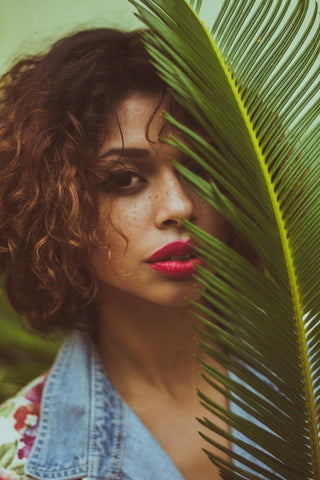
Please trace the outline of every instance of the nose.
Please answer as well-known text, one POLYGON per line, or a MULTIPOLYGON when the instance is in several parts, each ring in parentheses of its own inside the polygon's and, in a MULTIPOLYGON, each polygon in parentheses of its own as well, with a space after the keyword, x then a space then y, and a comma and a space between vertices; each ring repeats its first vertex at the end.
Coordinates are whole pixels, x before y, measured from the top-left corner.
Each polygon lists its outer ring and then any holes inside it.
POLYGON ((162 179, 159 189, 160 193, 158 196, 156 207, 156 215, 155 219, 157 228, 165 228, 169 226, 178 227, 184 226, 183 225, 182 217, 192 221, 195 213, 194 203, 192 200, 191 193, 181 182, 174 171, 170 171, 162 179))

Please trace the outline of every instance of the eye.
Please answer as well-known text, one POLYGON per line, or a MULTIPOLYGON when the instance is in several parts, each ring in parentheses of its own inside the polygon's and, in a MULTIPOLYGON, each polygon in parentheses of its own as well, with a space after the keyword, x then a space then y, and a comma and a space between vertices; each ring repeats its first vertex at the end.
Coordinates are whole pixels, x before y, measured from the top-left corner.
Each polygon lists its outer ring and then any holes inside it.
POLYGON ((122 169, 111 173, 111 178, 112 186, 117 189, 121 190, 125 190, 133 188, 147 182, 144 178, 136 172, 132 170, 128 169, 122 169))

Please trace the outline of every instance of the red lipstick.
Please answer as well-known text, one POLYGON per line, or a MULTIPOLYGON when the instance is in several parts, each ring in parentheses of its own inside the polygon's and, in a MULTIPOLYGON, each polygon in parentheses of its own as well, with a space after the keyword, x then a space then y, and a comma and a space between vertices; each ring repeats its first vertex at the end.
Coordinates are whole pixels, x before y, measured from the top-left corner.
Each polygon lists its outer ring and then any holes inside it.
POLYGON ((202 265, 201 261, 193 256, 191 239, 184 241, 179 240, 171 242, 152 254, 147 261, 148 265, 153 269, 161 273, 170 277, 180 278, 189 277, 196 273, 196 264, 202 265))

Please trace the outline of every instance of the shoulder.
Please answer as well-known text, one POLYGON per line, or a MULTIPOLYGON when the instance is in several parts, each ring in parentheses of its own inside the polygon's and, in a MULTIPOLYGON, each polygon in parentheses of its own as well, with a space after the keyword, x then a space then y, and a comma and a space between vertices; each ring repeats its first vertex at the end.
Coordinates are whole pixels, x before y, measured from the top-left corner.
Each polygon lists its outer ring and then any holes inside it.
POLYGON ((24 468, 36 438, 39 424, 40 414, 41 398, 47 375, 45 374, 29 384, 14 397, 5 402, 0 408, 0 480, 19 480, 24 474, 24 468))

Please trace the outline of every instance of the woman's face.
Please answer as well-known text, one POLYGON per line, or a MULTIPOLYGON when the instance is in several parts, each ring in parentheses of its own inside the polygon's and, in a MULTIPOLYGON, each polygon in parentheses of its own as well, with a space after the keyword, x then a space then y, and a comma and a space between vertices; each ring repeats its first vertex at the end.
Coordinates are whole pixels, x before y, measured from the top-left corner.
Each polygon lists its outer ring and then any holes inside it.
POLYGON ((107 191, 100 194, 99 206, 101 226, 104 232, 108 247, 95 249, 92 255, 91 262, 95 269, 98 282, 98 299, 103 302, 115 289, 122 294, 124 299, 128 295, 163 306, 180 306, 186 304, 186 297, 197 299, 199 295, 193 277, 195 260, 190 257, 189 235, 181 220, 182 216, 192 221, 198 226, 225 242, 229 233, 225 220, 190 190, 171 164, 170 159, 184 160, 182 154, 171 146, 158 140, 158 135, 163 123, 161 112, 157 113, 150 126, 147 137, 148 121, 152 116, 158 101, 154 96, 141 93, 133 93, 121 102, 117 110, 118 121, 111 128, 100 152, 100 160, 111 173, 113 200, 110 214, 110 198, 107 191))

